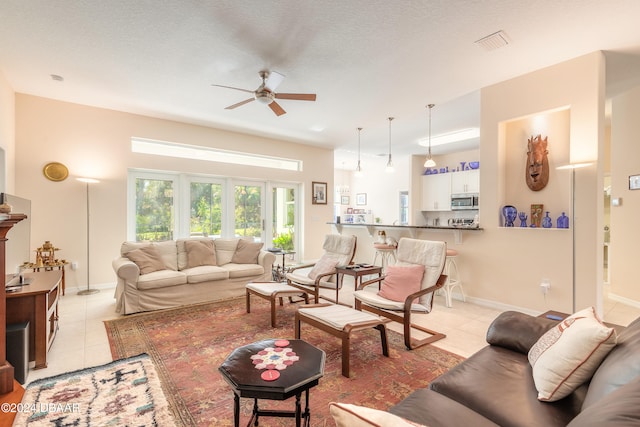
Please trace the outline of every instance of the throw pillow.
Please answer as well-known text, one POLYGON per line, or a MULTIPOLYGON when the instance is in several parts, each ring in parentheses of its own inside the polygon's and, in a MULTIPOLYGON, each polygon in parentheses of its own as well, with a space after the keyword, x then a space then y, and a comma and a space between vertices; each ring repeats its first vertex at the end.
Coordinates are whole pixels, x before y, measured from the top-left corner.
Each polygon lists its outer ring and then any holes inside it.
POLYGON ((240 239, 237 245, 236 250, 233 255, 231 262, 239 264, 258 264, 258 256, 263 246, 263 243, 255 243, 248 241, 244 239, 240 239))
POLYGON ((313 268, 309 271, 308 276, 310 279, 315 280, 319 276, 326 274, 335 272, 335 268, 339 261, 338 259, 325 255, 323 255, 316 263, 313 268))
POLYGON ((409 295, 420 290, 425 269, 424 265, 408 265, 402 266, 395 265, 391 266, 387 266, 385 277, 381 285, 378 295, 389 300, 400 302, 404 302, 409 295))
POLYGON ((207 240, 191 240, 185 241, 185 247, 187 254, 187 268, 209 265, 216 265, 216 260, 213 240, 207 240))
POLYGON ((147 274, 156 271, 165 270, 166 268, 164 263, 158 251, 152 244, 141 248, 130 251, 125 254, 127 258, 134 262, 139 268, 141 274, 147 274))
POLYGON ((336 427, 422 427, 422 425, 409 421, 390 413, 375 409, 350 404, 330 402, 330 412, 336 424, 336 427))
POLYGON ((532 367, 534 383, 538 392, 538 399, 542 401, 556 401, 567 396, 590 378, 611 349, 616 345, 617 337, 615 330, 604 325, 597 316, 593 306, 575 313, 544 334, 529 351, 528 358, 532 367))

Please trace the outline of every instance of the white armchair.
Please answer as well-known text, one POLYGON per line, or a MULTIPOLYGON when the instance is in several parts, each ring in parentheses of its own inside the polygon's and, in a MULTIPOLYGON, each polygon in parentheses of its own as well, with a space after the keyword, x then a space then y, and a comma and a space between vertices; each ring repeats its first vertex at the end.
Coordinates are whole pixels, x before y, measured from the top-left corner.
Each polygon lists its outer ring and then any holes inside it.
POLYGON ((351 264, 355 255, 356 247, 356 236, 345 236, 334 234, 326 235, 323 245, 324 253, 316 263, 299 266, 292 269, 286 274, 287 284, 295 287, 309 294, 314 296, 314 302, 318 304, 320 296, 319 292, 321 288, 336 289, 336 300, 332 302, 338 302, 338 293, 342 283, 337 281, 335 266, 346 265, 351 264))
POLYGON ((396 289, 401 296, 391 299, 381 296, 384 292, 374 292, 363 289, 368 286, 377 283, 392 275, 389 271, 385 276, 362 283, 354 293, 356 310, 368 311, 403 324, 404 328, 404 341, 407 348, 413 349, 446 337, 446 335, 415 324, 411 322, 411 313, 428 313, 432 310, 434 292, 445 284, 446 275, 442 275, 446 258, 446 242, 401 238, 398 244, 397 253, 397 263, 393 268, 399 271, 404 267, 423 265, 424 269, 420 282, 400 281, 400 285, 414 288, 403 293, 401 289, 396 289), (419 339, 411 338, 411 329, 416 329, 428 334, 427 338, 419 339))

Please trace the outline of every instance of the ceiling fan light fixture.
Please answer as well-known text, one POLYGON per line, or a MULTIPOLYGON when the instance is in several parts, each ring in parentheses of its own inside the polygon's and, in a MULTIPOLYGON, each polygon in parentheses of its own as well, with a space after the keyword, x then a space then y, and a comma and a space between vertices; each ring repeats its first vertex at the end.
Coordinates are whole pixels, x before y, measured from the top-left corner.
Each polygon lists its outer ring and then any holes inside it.
POLYGON ((261 91, 263 92, 257 92, 255 95, 255 99, 260 103, 266 105, 270 104, 274 101, 274 97, 272 93, 265 91, 261 91))
POLYGON ((434 167, 436 166, 436 162, 434 161, 432 157, 431 146, 431 111, 435 104, 428 104, 427 106, 429 113, 428 118, 429 118, 428 141, 428 152, 424 165, 424 167, 434 167))

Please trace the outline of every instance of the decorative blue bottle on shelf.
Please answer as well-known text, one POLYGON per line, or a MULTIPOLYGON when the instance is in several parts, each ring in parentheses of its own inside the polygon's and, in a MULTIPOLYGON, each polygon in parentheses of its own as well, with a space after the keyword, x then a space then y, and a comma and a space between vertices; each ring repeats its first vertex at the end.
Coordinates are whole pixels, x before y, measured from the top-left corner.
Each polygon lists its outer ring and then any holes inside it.
POLYGON ((565 215, 565 212, 562 212, 562 215, 557 218, 557 228, 564 228, 568 229, 569 227, 569 220, 568 216, 565 215))
POLYGON ((542 222, 542 227, 545 228, 551 228, 552 226, 552 220, 549 215, 549 211, 547 211, 545 217, 543 217, 542 222))
POLYGON ((504 217, 504 227, 514 227, 514 222, 516 218, 518 213, 517 208, 511 205, 505 205, 502 209, 502 213, 504 217))

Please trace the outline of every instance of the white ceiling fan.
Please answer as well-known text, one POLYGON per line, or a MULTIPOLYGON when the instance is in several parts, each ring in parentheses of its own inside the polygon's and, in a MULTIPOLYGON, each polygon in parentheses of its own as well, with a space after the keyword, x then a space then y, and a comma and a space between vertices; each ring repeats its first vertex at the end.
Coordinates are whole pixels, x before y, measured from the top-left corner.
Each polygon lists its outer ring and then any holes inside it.
POLYGON ((275 71, 262 70, 258 73, 262 80, 262 84, 254 91, 236 87, 214 84, 212 86, 232 89, 254 94, 253 97, 229 106, 224 109, 234 109, 255 100, 259 101, 260 103, 268 105, 274 113, 278 116, 285 114, 287 112, 274 100, 277 99, 316 101, 316 94, 284 93, 276 93, 275 90, 279 84, 283 81, 285 76, 275 71))

